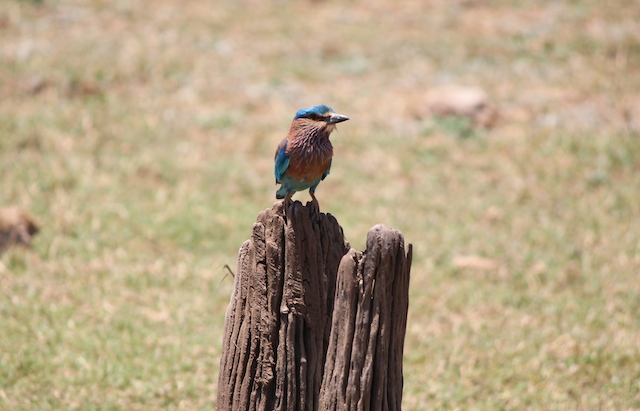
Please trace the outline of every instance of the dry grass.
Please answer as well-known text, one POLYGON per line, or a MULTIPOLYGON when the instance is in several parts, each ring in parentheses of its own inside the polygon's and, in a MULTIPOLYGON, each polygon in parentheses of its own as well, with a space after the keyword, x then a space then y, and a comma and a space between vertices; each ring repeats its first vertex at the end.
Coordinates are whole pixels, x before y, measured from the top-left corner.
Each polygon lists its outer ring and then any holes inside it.
POLYGON ((43 226, 32 253, 17 249, 0 256, 0 409, 213 409, 215 402, 218 359, 224 312, 231 285, 222 267, 234 264, 238 247, 247 238, 256 214, 274 202, 272 154, 296 109, 323 102, 352 117, 333 138, 336 154, 332 174, 317 190, 322 209, 337 216, 354 247, 363 248, 366 231, 378 221, 396 227, 415 245, 405 376, 404 409, 604 409, 640 409, 640 73, 640 6, 636 1, 615 0, 602 7, 599 2, 440 1, 418 2, 226 2, 11 0, 0 3, 0 205, 16 204, 32 211, 43 226), (503 115, 495 130, 470 130, 464 122, 421 119, 414 115, 429 87, 448 82, 477 85, 488 91, 503 115))

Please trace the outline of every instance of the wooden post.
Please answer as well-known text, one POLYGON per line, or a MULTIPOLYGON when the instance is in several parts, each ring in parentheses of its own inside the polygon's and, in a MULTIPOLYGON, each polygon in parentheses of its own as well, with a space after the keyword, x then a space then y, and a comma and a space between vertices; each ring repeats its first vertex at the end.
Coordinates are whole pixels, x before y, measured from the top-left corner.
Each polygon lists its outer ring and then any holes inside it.
POLYGON ((407 318, 409 277, 412 257, 412 247, 410 243, 405 254, 404 239, 399 231, 377 224, 368 232, 366 252, 357 252, 352 249, 344 256, 339 267, 337 288, 330 341, 321 393, 319 410, 325 411, 362 410, 400 410, 403 384, 402 359, 407 318))
POLYGON ((337 221, 330 215, 315 212, 312 207, 296 202, 285 212, 282 202, 260 213, 254 226, 252 237, 241 246, 231 300, 227 310, 218 388, 218 411, 257 410, 309 411, 322 410, 399 410, 402 391, 402 355, 408 304, 408 287, 411 253, 405 254, 403 236, 397 231, 378 225, 369 232, 366 252, 359 253, 350 248, 337 221))

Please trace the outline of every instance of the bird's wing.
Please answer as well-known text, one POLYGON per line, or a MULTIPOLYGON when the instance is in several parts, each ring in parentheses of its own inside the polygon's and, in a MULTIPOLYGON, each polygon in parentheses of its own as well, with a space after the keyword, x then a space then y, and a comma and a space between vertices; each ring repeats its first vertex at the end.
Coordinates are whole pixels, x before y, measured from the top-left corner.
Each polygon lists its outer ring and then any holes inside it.
POLYGON ((286 154, 287 144, 287 140, 283 139, 278 146, 275 155, 275 166, 274 168, 276 183, 280 183, 282 176, 288 167, 290 162, 290 157, 286 154))
POLYGON ((324 180, 327 176, 328 175, 330 174, 331 165, 332 161, 332 158, 329 163, 329 166, 322 176, 321 179, 324 180))

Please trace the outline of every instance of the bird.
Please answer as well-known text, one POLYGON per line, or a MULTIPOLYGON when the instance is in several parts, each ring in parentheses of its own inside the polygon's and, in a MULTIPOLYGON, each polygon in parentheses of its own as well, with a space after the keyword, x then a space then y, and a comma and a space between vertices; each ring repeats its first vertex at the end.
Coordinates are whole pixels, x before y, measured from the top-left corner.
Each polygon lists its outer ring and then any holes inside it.
POLYGON ((346 115, 337 114, 330 106, 322 104, 298 110, 293 119, 288 135, 279 144, 275 153, 275 164, 274 169, 276 184, 281 184, 276 193, 276 199, 284 199, 285 210, 287 208, 294 193, 308 189, 311 197, 313 206, 319 211, 319 205, 315 195, 315 191, 319 183, 327 177, 331 169, 333 153, 333 147, 329 139, 331 132, 336 129, 336 124, 350 119, 346 115))

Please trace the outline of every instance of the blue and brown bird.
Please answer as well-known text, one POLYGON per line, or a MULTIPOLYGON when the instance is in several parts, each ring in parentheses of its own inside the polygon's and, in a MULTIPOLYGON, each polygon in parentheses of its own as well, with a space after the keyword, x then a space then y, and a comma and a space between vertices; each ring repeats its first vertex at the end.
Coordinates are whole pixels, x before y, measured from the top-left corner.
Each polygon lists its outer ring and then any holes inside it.
POLYGON ((293 120, 287 137, 280 142, 275 154, 275 174, 276 184, 282 184, 276 193, 276 199, 284 199, 286 209, 294 192, 308 189, 316 209, 320 209, 314 193, 318 185, 330 172, 333 154, 333 147, 329 139, 331 132, 336 129, 336 124, 348 120, 346 116, 335 113, 333 109, 326 105, 317 105, 312 107, 300 109, 296 114, 293 120))

